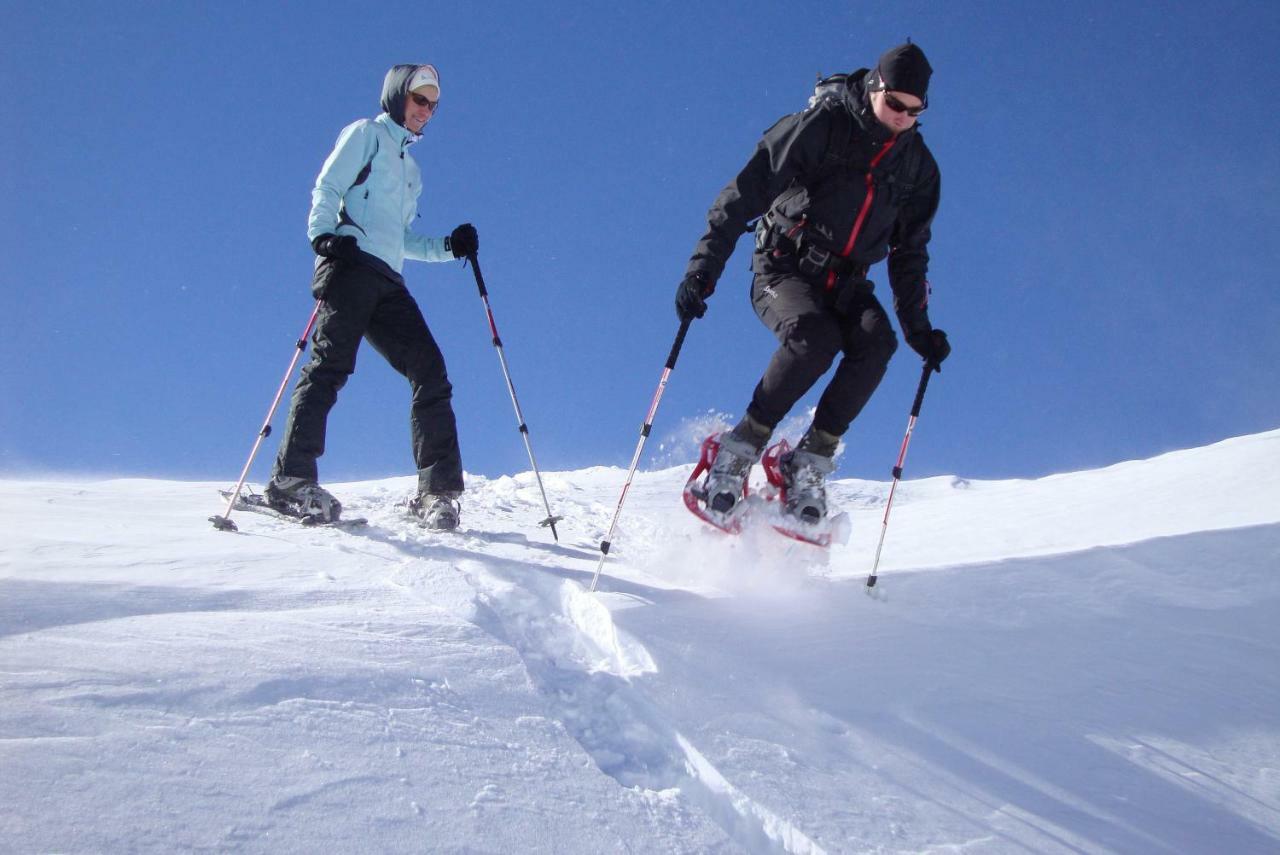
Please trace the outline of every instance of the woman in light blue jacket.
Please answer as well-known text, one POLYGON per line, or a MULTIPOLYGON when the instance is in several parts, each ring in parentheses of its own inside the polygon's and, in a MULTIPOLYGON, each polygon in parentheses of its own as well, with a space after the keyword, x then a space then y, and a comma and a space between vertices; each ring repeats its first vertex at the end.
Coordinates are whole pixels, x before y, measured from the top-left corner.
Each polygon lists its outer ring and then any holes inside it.
POLYGON ((381 103, 384 112, 375 119, 361 119, 344 128, 315 182, 307 233, 317 256, 311 292, 323 301, 313 337, 313 353, 298 382, 266 497, 274 506, 324 522, 339 518, 342 505, 318 484, 317 458, 323 454, 328 413, 355 366, 356 353, 363 337, 410 381, 412 444, 418 472, 418 494, 410 505, 425 526, 450 530, 459 524, 462 467, 445 361, 401 275, 404 260, 439 261, 463 258, 478 251, 478 236, 471 224, 462 224, 446 237, 427 237, 411 232, 421 188, 420 170, 408 152, 434 114, 440 97, 439 75, 432 65, 396 65, 385 77, 381 103))

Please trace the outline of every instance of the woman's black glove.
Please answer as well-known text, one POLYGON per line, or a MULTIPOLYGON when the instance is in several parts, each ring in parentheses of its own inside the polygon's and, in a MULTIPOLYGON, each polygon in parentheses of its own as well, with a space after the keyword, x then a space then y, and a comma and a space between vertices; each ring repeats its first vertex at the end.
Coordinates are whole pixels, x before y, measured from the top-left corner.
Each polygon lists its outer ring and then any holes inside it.
POLYGON ((455 258, 463 258, 477 253, 479 247, 478 234, 474 226, 469 223, 465 223, 455 228, 445 240, 445 246, 455 258))
POLYGON ((327 233, 317 236, 312 242, 312 247, 316 254, 323 257, 349 261, 353 261, 358 258, 360 252, 357 240, 354 236, 348 235, 339 236, 331 233, 327 233))

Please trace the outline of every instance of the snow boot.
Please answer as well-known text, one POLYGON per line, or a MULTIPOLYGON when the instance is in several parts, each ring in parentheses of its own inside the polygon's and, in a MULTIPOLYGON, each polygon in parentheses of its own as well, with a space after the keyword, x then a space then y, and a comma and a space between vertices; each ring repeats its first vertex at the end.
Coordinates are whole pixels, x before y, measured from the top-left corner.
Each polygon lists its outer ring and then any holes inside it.
POLYGON ((410 503, 410 510, 417 517, 424 528, 445 531, 456 529, 460 522, 460 504, 456 493, 446 492, 434 493, 424 492, 418 494, 410 503))
POLYGON ((830 458, 834 458, 842 437, 826 432, 811 425, 798 444, 799 449, 830 458))
POLYGON ((782 493, 784 500, 784 512, 809 526, 825 521, 828 509, 825 485, 826 477, 835 470, 833 457, 815 453, 806 449, 802 440, 801 446, 782 455, 778 465, 782 478, 782 493))
POLYGON ((269 506, 314 522, 334 522, 340 519, 342 506, 336 498, 313 480, 297 477, 276 475, 272 477, 263 492, 269 506))
POLYGON ((772 431, 747 415, 732 431, 722 433, 718 438, 718 452, 708 471, 705 492, 707 510, 723 516, 730 513, 745 495, 747 483, 752 466, 759 460, 762 451, 772 431))

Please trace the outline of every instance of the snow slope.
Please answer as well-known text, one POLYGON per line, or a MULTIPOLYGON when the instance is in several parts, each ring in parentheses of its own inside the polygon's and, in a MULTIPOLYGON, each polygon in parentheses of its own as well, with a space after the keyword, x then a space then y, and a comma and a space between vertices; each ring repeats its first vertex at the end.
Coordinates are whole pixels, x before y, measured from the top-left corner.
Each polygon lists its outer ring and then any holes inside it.
POLYGON ((460 534, 421 532, 397 508, 412 479, 332 485, 366 531, 317 530, 240 512, 238 533, 215 532, 205 518, 222 510, 213 484, 143 481, 0 483, 0 852, 236 851, 629 852, 1278 852, 1280 838, 1280 430, 1094 471, 1010 483, 941 478, 904 482, 896 498, 875 600, 864 593, 888 484, 840 480, 832 491, 853 517, 853 538, 827 554, 756 529, 735 540, 702 528, 677 499, 687 466, 637 476, 597 596, 585 592, 625 473, 611 467, 545 475, 554 510, 565 515, 559 545, 535 523, 545 514, 531 475, 471 480, 460 534))

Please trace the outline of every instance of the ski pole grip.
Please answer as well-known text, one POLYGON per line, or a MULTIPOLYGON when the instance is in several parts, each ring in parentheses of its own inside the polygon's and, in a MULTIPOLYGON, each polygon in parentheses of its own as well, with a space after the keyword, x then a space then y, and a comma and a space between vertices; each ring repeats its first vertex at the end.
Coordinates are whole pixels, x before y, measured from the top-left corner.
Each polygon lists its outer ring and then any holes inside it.
POLYGON ((669 370, 675 369, 674 368, 686 336, 691 324, 692 318, 682 320, 681 325, 679 329, 665 367, 669 370))
POLYGON ((487 290, 482 275, 478 261, 478 257, 476 253, 472 253, 466 256, 472 267, 480 296, 483 298, 487 297, 487 290))
POLYGON ((925 393, 930 377, 934 370, 933 363, 926 363, 922 375, 916 394, 910 416, 918 418, 922 405, 925 393))

